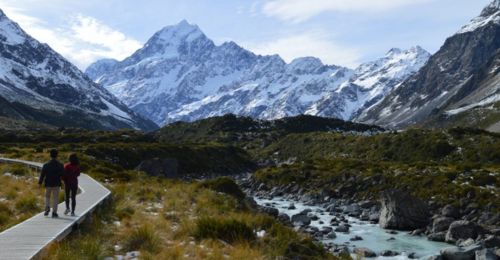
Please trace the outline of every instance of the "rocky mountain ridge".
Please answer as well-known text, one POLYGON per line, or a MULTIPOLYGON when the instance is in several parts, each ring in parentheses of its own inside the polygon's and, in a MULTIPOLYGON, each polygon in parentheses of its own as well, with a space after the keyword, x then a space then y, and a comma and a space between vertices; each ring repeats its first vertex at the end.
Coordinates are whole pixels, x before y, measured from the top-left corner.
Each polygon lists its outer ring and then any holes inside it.
POLYGON ((0 10, 0 115, 14 119, 36 121, 56 126, 70 126, 97 129, 107 129, 130 128, 151 130, 157 127, 154 123, 141 117, 129 109, 106 89, 90 80, 86 75, 47 45, 39 42, 24 32, 19 25, 12 21, 0 10))
POLYGON ((196 25, 183 21, 176 25, 166 27, 158 32, 139 50, 129 57, 122 61, 105 60, 96 62, 87 69, 87 74, 98 83, 103 85, 134 110, 161 125, 177 121, 190 121, 229 113, 263 119, 274 119, 302 114, 317 115, 348 120, 363 112, 381 99, 403 80, 423 66, 431 54, 419 47, 414 47, 407 50, 392 49, 381 59, 362 65, 355 70, 339 66, 323 64, 319 59, 312 57, 297 58, 288 64, 278 56, 261 56, 244 49, 233 42, 227 42, 217 47, 196 25))

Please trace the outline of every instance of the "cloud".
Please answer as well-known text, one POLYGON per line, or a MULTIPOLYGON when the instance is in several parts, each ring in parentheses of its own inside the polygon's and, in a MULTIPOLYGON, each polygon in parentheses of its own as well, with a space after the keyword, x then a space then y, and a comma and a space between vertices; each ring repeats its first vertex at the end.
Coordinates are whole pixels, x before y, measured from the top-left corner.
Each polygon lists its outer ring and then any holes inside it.
POLYGON ((282 20, 296 22, 294 23, 302 22, 322 13, 331 11, 346 12, 356 12, 365 13, 380 12, 404 6, 431 1, 432 0, 352 0, 350 1, 342 0, 271 0, 263 5, 262 12, 266 15, 272 17, 276 17, 282 20))
POLYGON ((286 62, 290 62, 296 58, 308 56, 312 56, 320 58, 325 64, 333 64, 351 67, 354 67, 360 64, 361 53, 356 49, 341 45, 337 43, 325 32, 321 30, 310 31, 300 34, 291 35, 278 38, 265 43, 255 44, 246 44, 246 46, 254 52, 258 54, 266 55, 279 54, 286 62))
POLYGON ((90 63, 102 58, 114 58, 119 60, 124 59, 142 46, 140 42, 127 36, 121 32, 110 27, 95 18, 89 16, 85 16, 80 14, 68 19, 64 23, 57 27, 52 27, 48 25, 43 21, 37 18, 25 14, 23 10, 19 8, 12 7, 8 5, 3 5, 2 8, 10 19, 16 22, 30 35, 41 42, 46 43, 66 58, 82 69, 86 68, 90 63))

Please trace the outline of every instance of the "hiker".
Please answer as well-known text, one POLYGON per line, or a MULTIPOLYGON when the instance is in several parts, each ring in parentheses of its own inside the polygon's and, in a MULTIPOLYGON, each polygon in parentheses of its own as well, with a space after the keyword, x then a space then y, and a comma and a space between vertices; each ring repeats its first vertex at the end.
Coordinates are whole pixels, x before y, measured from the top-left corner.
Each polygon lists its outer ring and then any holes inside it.
POLYGON ((80 176, 79 160, 76 154, 72 153, 69 157, 69 162, 64 165, 64 173, 62 177, 65 185, 65 197, 66 209, 64 213, 65 215, 69 214, 70 210, 70 198, 71 200, 71 216, 75 216, 76 198, 78 187, 78 176, 80 176))
POLYGON ((39 181, 40 186, 45 182, 45 211, 44 215, 48 216, 52 205, 52 218, 58 218, 57 210, 59 201, 59 198, 58 198, 61 185, 61 178, 64 172, 64 168, 62 164, 57 160, 58 152, 56 149, 51 149, 50 154, 51 160, 43 165, 39 181), (52 198, 52 203, 50 202, 52 198))

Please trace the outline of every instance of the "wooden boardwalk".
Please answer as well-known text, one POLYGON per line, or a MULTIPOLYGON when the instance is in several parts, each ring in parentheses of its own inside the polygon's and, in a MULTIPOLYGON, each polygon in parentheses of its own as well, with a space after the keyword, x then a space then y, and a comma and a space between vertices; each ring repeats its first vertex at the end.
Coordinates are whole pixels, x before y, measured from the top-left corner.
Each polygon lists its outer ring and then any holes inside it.
MULTIPOLYGON (((63 215, 65 207, 64 202, 59 205, 58 213, 60 217, 56 219, 44 216, 42 212, 27 220, 1 233, 0 234, 0 260, 29 259, 37 258, 50 243, 54 241, 60 241, 70 233, 75 225, 82 223, 93 211, 111 195, 111 192, 101 184, 85 174, 81 174, 79 178, 79 184, 81 192, 77 197, 76 217, 72 217, 63 215)), ((38 169, 42 167, 41 163, 32 162, 12 159, 0 158, 0 163, 20 163, 38 169)))

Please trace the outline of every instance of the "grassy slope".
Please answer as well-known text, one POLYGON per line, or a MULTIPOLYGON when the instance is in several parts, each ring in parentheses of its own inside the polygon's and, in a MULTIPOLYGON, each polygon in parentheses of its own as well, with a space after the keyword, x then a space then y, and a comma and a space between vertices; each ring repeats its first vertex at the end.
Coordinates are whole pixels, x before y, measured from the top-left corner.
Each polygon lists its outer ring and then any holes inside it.
MULTIPOLYGON (((227 185, 226 181, 201 183, 170 180, 146 176, 115 160, 115 156, 128 156, 123 161, 134 160, 138 157, 159 156, 164 155, 165 149, 182 160, 206 160, 213 157, 212 162, 201 162, 192 172, 205 173, 211 170, 219 159, 224 163, 229 162, 227 157, 234 158, 235 148, 228 153, 218 153, 222 145, 194 145, 182 146, 158 144, 145 141, 143 136, 121 135, 114 133, 82 133, 72 144, 64 143, 72 139, 63 133, 18 135, 18 139, 5 139, 0 146, 0 151, 4 156, 40 161, 47 161, 47 151, 41 148, 57 147, 64 159, 72 151, 79 151, 83 169, 111 189, 113 193, 113 203, 100 213, 91 225, 84 226, 81 231, 73 234, 69 239, 53 245, 47 259, 97 259, 140 249, 143 259, 172 259, 193 258, 222 259, 226 257, 241 259, 267 259, 279 256, 303 256, 313 259, 328 259, 325 250, 311 242, 310 238, 278 223, 275 219, 258 213, 241 200, 241 196, 235 196, 234 188, 217 188, 227 185), (266 234, 264 237, 257 237, 254 232, 264 230, 266 234), (214 232, 218 236, 208 236, 206 230, 223 230, 214 232), (234 230, 238 230, 227 238, 225 230, 234 230), (108 156, 96 156, 97 151, 102 152, 108 156), (105 144, 96 144, 95 139, 98 139, 105 144), (86 140, 82 136, 91 138, 86 140)), ((5 220, 6 226, 21 221, 40 209, 40 202, 36 201, 37 207, 23 215, 17 211, 12 212, 20 218, 5 220)), ((19 188, 17 183, 9 182, 9 189, 3 191, 15 190, 19 198, 26 197, 24 188, 19 188)), ((28 178, 22 187, 32 187, 36 180, 28 178)), ((9 212, 15 208, 16 201, 9 198, 8 205, 9 212)), ((28 198, 40 199, 42 194, 30 194, 28 198)), ((238 167, 247 163, 244 159, 238 167)))

